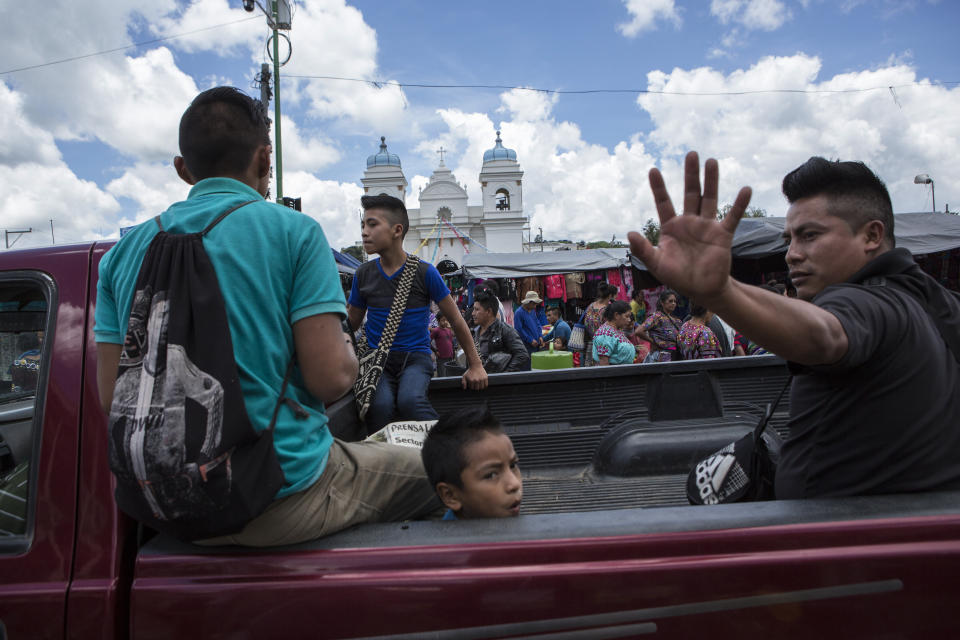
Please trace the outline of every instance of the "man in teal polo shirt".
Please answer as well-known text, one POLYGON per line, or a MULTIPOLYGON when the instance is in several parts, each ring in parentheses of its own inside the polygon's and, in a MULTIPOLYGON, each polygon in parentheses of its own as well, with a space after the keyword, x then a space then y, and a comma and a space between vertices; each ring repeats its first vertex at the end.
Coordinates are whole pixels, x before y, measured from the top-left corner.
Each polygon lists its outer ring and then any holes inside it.
MULTIPOLYGON (((267 116, 261 103, 228 86, 202 92, 184 113, 180 125, 180 151, 174 163, 179 176, 192 187, 187 200, 173 204, 161 216, 162 227, 172 233, 199 232, 225 210, 244 202, 255 201, 235 211, 204 237, 204 247, 216 271, 224 301, 245 406, 252 425, 259 432, 269 425, 292 353, 299 364, 286 392, 309 412, 308 420, 297 419, 290 408, 283 404, 277 418, 273 442, 286 480, 270 506, 237 534, 203 542, 260 546, 290 544, 320 537, 360 522, 412 518, 439 507, 416 450, 373 443, 344 443, 331 437, 323 407, 349 391, 357 374, 357 360, 341 325, 347 311, 334 258, 320 225, 306 215, 264 200, 269 182, 271 155, 267 116)), ((109 412, 136 280, 146 249, 159 229, 152 219, 126 234, 100 261, 95 333, 98 349, 98 381, 102 407, 109 412)))

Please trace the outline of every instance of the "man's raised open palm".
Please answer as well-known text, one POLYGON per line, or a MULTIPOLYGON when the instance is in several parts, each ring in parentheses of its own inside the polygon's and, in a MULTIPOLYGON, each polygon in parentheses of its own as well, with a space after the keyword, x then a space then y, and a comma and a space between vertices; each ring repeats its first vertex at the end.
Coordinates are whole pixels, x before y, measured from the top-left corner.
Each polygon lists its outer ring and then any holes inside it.
POLYGON ((677 217, 659 169, 650 169, 649 180, 661 224, 660 247, 655 247, 641 234, 634 232, 628 234, 631 250, 647 267, 658 280, 709 307, 710 300, 720 294, 730 281, 731 247, 734 232, 750 200, 752 190, 747 186, 740 190, 731 209, 722 221, 717 221, 718 165, 715 159, 708 159, 704 166, 704 186, 701 194, 698 154, 692 150, 685 158, 684 201, 682 215, 677 217))

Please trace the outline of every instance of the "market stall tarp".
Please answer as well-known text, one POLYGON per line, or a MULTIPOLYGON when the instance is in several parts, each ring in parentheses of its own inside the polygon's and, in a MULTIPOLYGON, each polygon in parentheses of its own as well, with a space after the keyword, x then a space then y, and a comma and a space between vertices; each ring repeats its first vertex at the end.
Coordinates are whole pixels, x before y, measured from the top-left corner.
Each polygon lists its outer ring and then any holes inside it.
MULTIPOLYGON (((943 213, 895 213, 894 228, 897 246, 906 248, 914 255, 928 254, 960 248, 960 216, 943 213)), ((737 258, 759 258, 786 253, 787 244, 782 237, 786 219, 782 217, 742 218, 735 234, 732 246, 733 256, 737 258)))
POLYGON ((630 264, 627 248, 604 248, 583 250, 511 253, 472 253, 464 257, 463 270, 471 278, 516 278, 598 270, 613 269, 630 264))

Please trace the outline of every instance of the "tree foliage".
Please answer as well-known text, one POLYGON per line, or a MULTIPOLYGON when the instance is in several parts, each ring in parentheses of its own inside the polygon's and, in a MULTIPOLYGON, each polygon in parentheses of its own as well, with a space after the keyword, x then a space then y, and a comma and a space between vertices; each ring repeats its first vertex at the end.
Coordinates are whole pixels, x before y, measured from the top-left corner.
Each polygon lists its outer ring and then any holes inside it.
MULTIPOLYGON (((743 216, 745 218, 756 218, 767 217, 766 210, 758 207, 748 207, 743 216)), ((718 210, 717 217, 718 220, 723 220, 733 206, 730 204, 726 204, 718 210)))
POLYGON ((356 259, 362 263, 365 259, 361 248, 355 245, 351 245, 340 249, 340 253, 348 255, 356 259))
POLYGON ((644 225, 642 229, 642 233, 651 244, 655 246, 658 245, 660 236, 660 224, 655 220, 651 218, 644 225))

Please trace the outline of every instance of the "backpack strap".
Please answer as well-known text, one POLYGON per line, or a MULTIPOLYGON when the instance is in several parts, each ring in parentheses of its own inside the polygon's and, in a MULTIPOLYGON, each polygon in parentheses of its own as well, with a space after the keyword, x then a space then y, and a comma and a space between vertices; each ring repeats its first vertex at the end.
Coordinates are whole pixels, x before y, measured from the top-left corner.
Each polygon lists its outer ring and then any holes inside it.
MULTIPOLYGON (((259 201, 255 200, 251 200, 236 205, 228 209, 222 213, 209 224, 205 229, 201 231, 199 235, 203 237, 225 218, 234 211, 242 207, 259 201)), ((157 219, 159 225, 159 216, 157 219)))
MULTIPOLYGON (((246 205, 257 202, 255 199, 250 201, 244 202, 230 208, 222 213, 202 231, 200 233, 200 237, 204 236, 214 227, 232 212, 246 205)), ((161 216, 157 214, 154 219, 160 231, 165 231, 161 221, 161 216)))
POLYGON ((270 431, 274 430, 280 408, 284 404, 288 405, 297 419, 304 419, 309 418, 309 414, 301 405, 291 398, 285 395, 289 381, 293 373, 297 355, 293 355, 289 361, 278 399, 276 404, 267 430, 270 431))
POLYGON ((418 269, 419 258, 409 253, 399 280, 397 290, 381 335, 378 348, 386 353, 389 352, 403 317, 414 278, 418 269))

